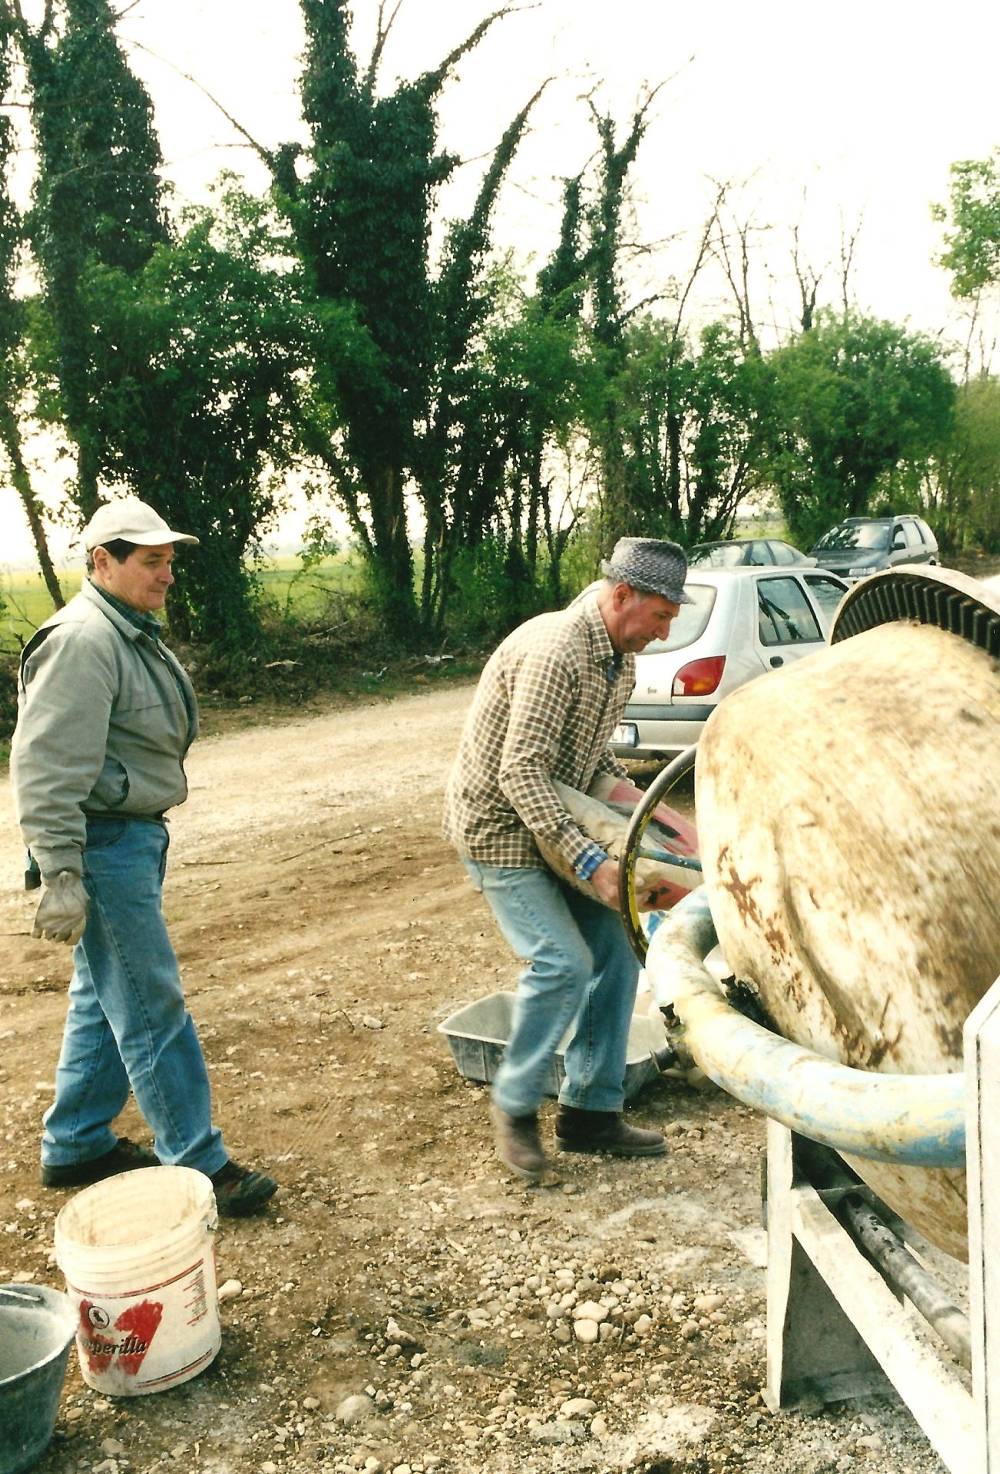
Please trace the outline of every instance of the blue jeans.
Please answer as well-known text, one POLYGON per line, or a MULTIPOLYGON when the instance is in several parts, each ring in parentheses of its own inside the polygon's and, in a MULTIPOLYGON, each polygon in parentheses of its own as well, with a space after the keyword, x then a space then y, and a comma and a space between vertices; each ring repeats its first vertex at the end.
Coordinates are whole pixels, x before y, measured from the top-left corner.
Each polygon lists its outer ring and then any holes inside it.
POLYGON ((488 866, 466 859, 464 864, 475 886, 487 899, 506 941, 528 965, 520 977, 511 1035, 492 1087, 493 1099, 502 1111, 514 1116, 531 1114, 539 1108, 547 1069, 567 1029, 572 1029, 564 1054, 565 1077, 559 1095, 560 1103, 590 1111, 619 1112, 623 1105, 628 1033, 640 969, 617 913, 561 882, 550 869, 488 866))
POLYGON ((42 1156, 44 1165, 61 1166, 87 1161, 110 1150, 118 1140, 110 1125, 126 1104, 130 1089, 154 1134, 156 1154, 164 1164, 182 1164, 212 1174, 228 1160, 220 1132, 212 1126, 209 1080, 195 1026, 186 1008, 177 963, 162 916, 161 895, 168 844, 166 825, 138 820, 88 819, 82 873, 90 899, 87 926, 74 952, 74 968, 53 1104, 44 1117, 42 1156))

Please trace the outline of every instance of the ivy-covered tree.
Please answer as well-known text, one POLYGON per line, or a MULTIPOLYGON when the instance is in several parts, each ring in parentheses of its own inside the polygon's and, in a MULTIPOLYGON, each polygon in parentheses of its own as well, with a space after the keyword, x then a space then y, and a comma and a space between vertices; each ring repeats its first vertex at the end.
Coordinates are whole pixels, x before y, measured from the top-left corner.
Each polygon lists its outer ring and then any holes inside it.
POLYGON ((652 90, 634 113, 628 135, 618 144, 614 119, 590 104, 600 143, 599 183, 596 197, 588 209, 588 242, 585 259, 591 302, 591 328, 608 389, 601 419, 594 428, 599 439, 602 467, 600 542, 605 553, 620 535, 637 534, 646 531, 649 509, 641 504, 641 487, 636 483, 621 431, 613 385, 624 368, 626 357, 625 335, 627 316, 623 298, 621 247, 622 220, 627 198, 627 177, 648 127, 648 112, 659 89, 652 90))
MULTIPOLYGON (((21 429, 21 410, 28 372, 25 356, 26 302, 14 292, 23 241, 22 219, 9 191, 10 167, 16 142, 10 117, 0 110, 0 445, 8 463, 11 482, 20 500, 29 526, 44 583, 55 608, 61 607, 64 601, 49 551, 41 507, 36 496, 24 454, 21 429)), ((9 25, 0 12, 0 108, 7 100, 11 80, 12 42, 9 25)))
POLYGON ((927 458, 946 443, 951 424, 956 387, 943 365, 939 345, 892 323, 850 314, 842 316, 820 311, 812 328, 769 357, 773 380, 772 428, 768 453, 768 474, 776 489, 789 531, 805 547, 832 524, 846 516, 866 514, 876 494, 885 488, 891 475, 907 463, 927 458))
POLYGON ((236 651, 254 643, 258 630, 248 558, 278 505, 274 473, 286 462, 308 346, 322 332, 300 309, 301 285, 265 210, 229 184, 218 211, 193 212, 178 228, 167 219, 150 98, 130 69, 114 31, 116 17, 106 0, 51 0, 35 28, 23 16, 19 0, 0 0, 23 55, 39 159, 28 232, 43 286, 31 312, 33 358, 43 414, 64 428, 78 452, 75 498, 82 522, 109 492, 125 486, 202 540, 180 562, 170 618, 175 631, 236 651))
POLYGON ((31 117, 37 143, 37 175, 27 231, 44 286, 41 310, 48 324, 46 361, 59 391, 50 404, 51 417, 60 420, 77 448, 76 499, 84 521, 98 506, 103 443, 94 417, 102 398, 117 382, 120 364, 115 342, 93 321, 81 294, 84 275, 96 263, 130 276, 143 268, 156 246, 168 240, 160 172, 162 161, 147 92, 129 68, 114 31, 115 14, 107 0, 49 0, 37 28, 26 20, 19 0, 0 0, 5 16, 20 45, 30 89, 31 117))
POLYGON ((419 623, 406 503, 407 482, 418 459, 417 430, 427 419, 434 389, 435 317, 429 250, 432 210, 437 191, 452 172, 458 159, 437 147, 436 99, 458 60, 474 48, 507 7, 491 13, 435 68, 381 96, 376 91, 380 58, 395 14, 380 28, 370 63, 362 70, 350 47, 350 10, 344 0, 301 0, 307 40, 301 86, 303 114, 309 133, 306 168, 297 175, 286 151, 272 161, 279 198, 284 200, 320 315, 349 318, 352 332, 334 335, 335 351, 317 364, 313 404, 317 412, 305 433, 306 446, 326 466, 364 554, 389 632, 400 641, 412 640, 419 623), (331 438, 325 428, 334 424, 340 428, 331 438))

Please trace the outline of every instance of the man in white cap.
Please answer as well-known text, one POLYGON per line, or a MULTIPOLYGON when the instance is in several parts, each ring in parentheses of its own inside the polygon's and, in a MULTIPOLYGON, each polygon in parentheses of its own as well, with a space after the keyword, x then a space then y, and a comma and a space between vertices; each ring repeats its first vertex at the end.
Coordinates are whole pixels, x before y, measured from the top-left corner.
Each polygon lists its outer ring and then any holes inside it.
POLYGON ((175 1163, 203 1171, 213 1182, 220 1213, 238 1217, 260 1210, 277 1189, 275 1180, 232 1161, 212 1120, 209 1080, 195 1026, 186 1008, 178 967, 161 912, 161 891, 169 842, 164 813, 188 796, 183 760, 198 728, 196 698, 184 669, 162 642, 156 616, 170 589, 175 546, 199 539, 173 530, 153 508, 134 497, 102 504, 84 530, 88 578, 75 598, 39 628, 24 649, 20 665, 18 722, 12 745, 11 776, 15 808, 28 852, 27 889, 43 886, 32 935, 75 945, 74 967, 54 1101, 44 1117, 41 1176, 45 1187, 77 1187, 131 1169, 175 1163), (131 1091, 153 1132, 155 1154, 115 1134, 112 1127, 131 1091))
POLYGON ((686 558, 678 544, 654 539, 622 538, 603 567, 604 581, 565 609, 529 620, 500 644, 483 671, 447 789, 444 833, 458 849, 474 884, 487 900, 508 943, 528 965, 520 977, 513 1028, 492 1088, 492 1113, 499 1158, 517 1177, 536 1182, 549 1166, 539 1138, 537 1114, 554 1054, 569 1028, 556 1122, 556 1144, 563 1150, 643 1158, 665 1152, 662 1134, 629 1126, 622 1118, 627 1040, 639 969, 617 910, 618 864, 582 832, 559 798, 553 780, 585 792, 599 772, 625 775, 607 745, 635 685, 635 653, 667 635, 685 595, 686 558), (556 851, 576 876, 593 888, 593 899, 570 886, 544 864, 535 837, 556 851))

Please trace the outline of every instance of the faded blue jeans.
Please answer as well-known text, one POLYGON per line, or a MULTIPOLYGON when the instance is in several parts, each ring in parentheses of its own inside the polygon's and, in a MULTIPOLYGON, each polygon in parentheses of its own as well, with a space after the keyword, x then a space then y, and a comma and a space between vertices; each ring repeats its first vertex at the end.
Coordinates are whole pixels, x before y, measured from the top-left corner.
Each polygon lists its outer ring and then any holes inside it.
POLYGON ((161 893, 169 841, 165 824, 138 820, 88 819, 83 876, 90 898, 87 926, 74 952, 74 967, 54 1101, 44 1118, 42 1163, 61 1167, 87 1161, 112 1149, 117 1139, 111 1124, 126 1104, 130 1088, 153 1134, 156 1154, 164 1164, 181 1164, 212 1174, 228 1159, 219 1131, 212 1126, 208 1074, 194 1024, 186 1008, 177 964, 161 912, 161 893))
POLYGON ((563 1104, 590 1111, 621 1112, 629 1030, 640 968, 617 913, 561 882, 551 870, 527 867, 494 867, 467 859, 463 861, 476 889, 484 895, 508 944, 528 965, 519 979, 512 1031, 492 1087, 493 1099, 502 1111, 514 1116, 531 1114, 540 1106, 547 1069, 567 1029, 572 1029, 564 1054, 565 1077, 558 1097, 563 1104))

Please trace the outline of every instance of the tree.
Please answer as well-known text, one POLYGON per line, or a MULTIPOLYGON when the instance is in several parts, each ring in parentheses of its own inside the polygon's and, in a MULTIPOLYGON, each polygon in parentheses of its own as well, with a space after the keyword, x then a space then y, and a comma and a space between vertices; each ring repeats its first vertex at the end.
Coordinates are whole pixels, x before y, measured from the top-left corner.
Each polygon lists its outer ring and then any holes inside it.
POLYGON ((806 547, 836 520, 866 513, 874 497, 902 465, 928 457, 944 444, 950 429, 955 391, 936 343, 893 324, 851 314, 843 317, 820 311, 812 328, 769 357, 773 380, 768 469, 791 534, 806 547))
MULTIPOLYGON (((14 292, 23 238, 22 220, 8 189, 9 168, 14 149, 14 130, 9 118, 0 112, 0 443, 9 463, 11 480, 20 499, 32 536, 42 576, 55 608, 61 607, 64 601, 49 551, 42 513, 24 456, 19 415, 28 372, 23 348, 26 314, 25 304, 14 292)), ((12 45, 9 32, 0 13, 0 104, 7 98, 10 79, 12 45)))
POLYGON ((171 623, 182 633, 233 650, 252 646, 258 632, 247 561, 279 506, 278 473, 290 464, 299 417, 299 387, 321 327, 301 307, 302 286, 266 208, 230 186, 215 210, 193 211, 177 241, 160 245, 137 273, 94 262, 82 276, 80 297, 89 317, 114 346, 119 367, 92 414, 107 475, 140 491, 179 527, 200 537, 200 546, 185 551, 171 608, 171 623))
POLYGON ((691 348, 673 324, 646 315, 631 325, 626 337, 627 359, 614 388, 617 421, 620 426, 639 505, 645 508, 641 530, 691 543, 730 534, 739 503, 754 484, 764 454, 769 398, 769 371, 751 336, 747 341, 723 323, 706 326, 695 348, 691 348))
MULTIPOLYGON (((544 89, 544 83, 508 126, 490 164, 468 219, 451 224, 439 271, 430 286, 433 353, 428 409, 423 430, 417 433, 413 462, 425 523, 421 616, 425 627, 440 630, 450 593, 451 569, 456 551, 480 541, 485 525, 496 512, 503 492, 503 468, 511 453, 508 417, 497 413, 495 386, 484 372, 483 335, 496 306, 497 288, 503 274, 483 271, 490 244, 490 223, 499 190, 525 128, 531 110, 544 89)), ((516 516, 518 534, 522 517, 516 516)))
POLYGON ((115 15, 106 0, 50 0, 36 30, 25 21, 19 0, 0 0, 2 11, 18 40, 31 89, 31 116, 38 147, 38 170, 27 232, 44 282, 44 313, 48 320, 47 359, 58 385, 58 400, 53 409, 77 447, 76 498, 83 521, 98 507, 102 446, 94 415, 104 394, 116 384, 120 361, 114 343, 90 317, 81 296, 83 276, 95 262, 129 276, 142 269, 156 247, 168 239, 159 171, 162 165, 148 94, 127 65, 114 32, 115 15))
POLYGON ((974 546, 990 552, 1000 551, 1000 379, 983 375, 960 385, 956 397, 953 433, 932 466, 932 474, 927 478, 925 508, 943 546, 958 551, 974 546))
POLYGON ((984 289, 1000 282, 1000 148, 984 160, 967 160, 954 163, 950 171, 951 179, 948 205, 934 207, 934 218, 943 223, 950 218, 951 230, 945 236, 946 248, 941 257, 941 264, 952 273, 952 290, 958 298, 973 298, 984 289))
POLYGON ((607 553, 619 535, 642 532, 647 509, 640 505, 635 494, 641 490, 634 481, 617 420, 615 396, 611 387, 625 365, 625 312, 620 258, 622 217, 627 197, 627 177, 648 127, 648 113, 659 88, 650 91, 633 116, 630 130, 621 145, 616 143, 616 127, 610 114, 600 114, 591 100, 591 112, 600 141, 600 177, 597 197, 588 210, 588 243, 585 262, 592 303, 592 330, 608 388, 601 424, 597 429, 600 439, 602 473, 600 544, 607 553))
POLYGON ((315 418, 304 429, 305 444, 330 474, 368 564, 387 630, 398 641, 411 641, 418 624, 406 503, 407 480, 418 458, 417 427, 428 418, 435 372, 435 327, 429 251, 431 215, 436 192, 456 166, 457 158, 438 149, 435 101, 455 65, 509 8, 489 14, 436 68, 382 96, 376 94, 378 64, 398 6, 386 24, 380 7, 377 41, 368 67, 362 71, 348 45, 350 14, 345 0, 301 0, 307 39, 301 88, 304 118, 311 135, 301 180, 284 152, 271 159, 278 199, 286 209, 320 314, 350 319, 353 331, 333 336, 334 352, 318 363, 314 383, 315 418))
POLYGON ((998 148, 987 159, 959 161, 951 166, 951 180, 948 204, 934 206, 931 213, 941 224, 950 221, 951 230, 945 233, 945 248, 938 262, 952 274, 951 290, 956 298, 969 304, 968 333, 965 347, 964 378, 970 378, 974 344, 979 337, 981 372, 986 374, 995 344, 995 332, 984 343, 981 325, 983 300, 1000 285, 1000 152, 998 148))
POLYGON ((32 348, 43 413, 66 429, 77 448, 76 506, 83 522, 110 488, 125 486, 202 540, 181 562, 169 619, 176 632, 234 650, 252 644, 259 634, 247 558, 277 507, 273 471, 286 461, 308 342, 320 334, 297 305, 302 290, 268 212, 229 185, 217 211, 192 212, 179 230, 168 222, 159 172, 162 163, 148 94, 128 66, 114 31, 115 15, 106 0, 52 0, 35 29, 24 20, 18 0, 0 0, 24 56, 39 163, 28 230, 44 288, 32 312, 32 348))

